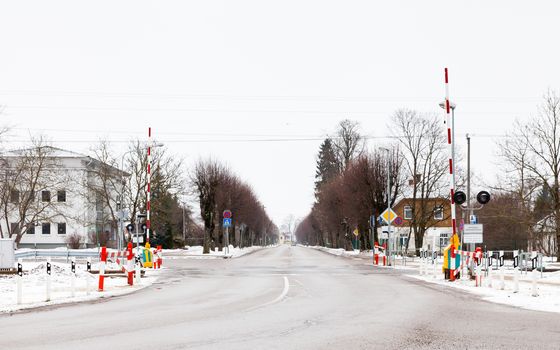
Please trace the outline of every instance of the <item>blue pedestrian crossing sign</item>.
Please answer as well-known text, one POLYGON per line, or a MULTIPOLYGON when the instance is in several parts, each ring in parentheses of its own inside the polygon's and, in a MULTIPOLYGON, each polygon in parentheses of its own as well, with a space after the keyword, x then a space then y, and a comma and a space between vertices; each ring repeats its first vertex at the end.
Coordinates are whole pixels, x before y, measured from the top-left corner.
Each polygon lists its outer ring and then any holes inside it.
POLYGON ((223 221, 223 227, 231 227, 232 225, 232 219, 230 218, 224 218, 223 221))

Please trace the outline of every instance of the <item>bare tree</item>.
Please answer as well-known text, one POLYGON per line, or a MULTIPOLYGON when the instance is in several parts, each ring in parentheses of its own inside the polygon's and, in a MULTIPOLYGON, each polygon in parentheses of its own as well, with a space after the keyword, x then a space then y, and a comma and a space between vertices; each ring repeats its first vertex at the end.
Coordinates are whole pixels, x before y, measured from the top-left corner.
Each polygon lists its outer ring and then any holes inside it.
POLYGON ((32 139, 32 147, 7 153, 1 158, 0 177, 0 217, 4 224, 0 226, 0 237, 15 238, 15 243, 19 244, 23 234, 34 229, 36 224, 43 222, 50 222, 56 219, 65 219, 64 212, 65 202, 59 202, 51 198, 51 190, 65 189, 69 178, 68 172, 60 167, 56 160, 52 155, 54 149, 46 144, 42 138, 32 139))
POLYGON ((408 238, 414 233, 416 249, 422 247, 424 234, 433 222, 434 208, 428 208, 429 202, 424 199, 439 197, 449 198, 449 194, 444 190, 445 186, 442 180, 447 172, 447 158, 444 153, 445 139, 440 122, 440 118, 433 115, 424 115, 412 110, 402 109, 396 111, 393 119, 396 125, 395 132, 400 144, 403 155, 403 163, 405 172, 409 180, 409 191, 404 193, 412 198, 411 204, 413 213, 408 238))
POLYGON ((207 255, 210 251, 210 240, 215 230, 217 223, 217 198, 218 188, 227 170, 222 164, 214 160, 200 160, 195 165, 190 177, 190 180, 198 197, 200 206, 200 214, 204 224, 205 233, 204 242, 203 253, 207 255))
POLYGON ((120 197, 123 184, 123 174, 119 167, 118 161, 112 151, 108 142, 104 141, 100 142, 91 149, 92 159, 88 168, 86 178, 82 180, 83 184, 77 188, 83 188, 82 196, 84 197, 90 212, 95 212, 94 216, 87 218, 88 222, 86 224, 95 226, 95 234, 90 235, 95 239, 91 242, 100 243, 100 235, 107 236, 108 241, 114 242, 115 235, 118 229, 117 225, 118 221, 117 212, 119 210, 122 201, 120 197))
POLYGON ((551 195, 551 212, 556 241, 556 255, 560 260, 560 97, 557 92, 550 90, 545 95, 537 115, 526 124, 518 123, 516 128, 512 132, 510 136, 511 141, 505 142, 501 148, 504 156, 511 166, 520 172, 520 187, 518 191, 524 196, 532 196, 531 188, 536 181, 546 189, 551 195))
POLYGON ((347 119, 340 122, 337 130, 333 139, 333 147, 335 150, 339 166, 341 171, 347 168, 350 163, 350 161, 359 156, 364 152, 364 140, 359 131, 359 123, 347 119))
MULTIPOLYGON (((147 143, 137 140, 130 143, 124 161, 124 171, 130 175, 130 179, 126 184, 124 192, 124 205, 130 209, 130 220, 135 223, 137 214, 144 212, 146 207, 147 177, 148 158, 147 157, 147 143)), ((168 191, 174 195, 185 193, 186 189, 185 185, 184 164, 182 159, 169 155, 166 147, 154 147, 152 150, 152 178, 157 178, 157 186, 153 188, 153 191, 168 191)), ((156 200, 153 205, 157 205, 156 200)))

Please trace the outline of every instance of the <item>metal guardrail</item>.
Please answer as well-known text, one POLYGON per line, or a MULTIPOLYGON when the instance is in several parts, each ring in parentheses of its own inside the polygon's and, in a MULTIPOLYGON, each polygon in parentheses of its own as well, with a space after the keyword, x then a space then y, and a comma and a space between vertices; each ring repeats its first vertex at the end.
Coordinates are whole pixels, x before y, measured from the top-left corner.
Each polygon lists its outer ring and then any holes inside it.
POLYGON ((40 248, 36 250, 32 250, 20 252, 15 251, 15 258, 28 258, 51 257, 55 257, 64 258, 68 259, 72 257, 79 257, 83 258, 92 257, 99 257, 99 253, 95 251, 86 251, 77 249, 75 250, 51 250, 47 249, 41 250, 40 248))

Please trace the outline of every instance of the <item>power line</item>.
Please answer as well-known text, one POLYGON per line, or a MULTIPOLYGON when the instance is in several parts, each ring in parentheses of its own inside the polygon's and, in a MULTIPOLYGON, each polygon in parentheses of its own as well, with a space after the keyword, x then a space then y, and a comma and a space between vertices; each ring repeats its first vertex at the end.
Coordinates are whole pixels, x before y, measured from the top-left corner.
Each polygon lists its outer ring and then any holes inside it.
MULTIPOLYGON (((172 139, 158 138, 158 142, 169 143, 250 143, 261 142, 265 143, 272 142, 312 142, 325 140, 327 138, 336 139, 339 137, 323 136, 318 136, 316 137, 297 137, 275 138, 224 138, 202 139, 172 139)), ((394 135, 392 136, 379 136, 367 135, 362 138, 368 140, 397 140, 405 136, 394 135)), ((69 140, 56 140, 55 143, 95 143, 100 141, 98 140, 75 140, 71 139, 69 140)), ((471 137, 484 138, 507 138, 512 136, 504 135, 494 135, 474 134, 470 134, 471 137)), ((131 140, 122 140, 114 139, 112 140, 104 140, 111 143, 127 143, 131 140)), ((22 141, 12 141, 8 140, 4 142, 11 143, 20 142, 22 141)))

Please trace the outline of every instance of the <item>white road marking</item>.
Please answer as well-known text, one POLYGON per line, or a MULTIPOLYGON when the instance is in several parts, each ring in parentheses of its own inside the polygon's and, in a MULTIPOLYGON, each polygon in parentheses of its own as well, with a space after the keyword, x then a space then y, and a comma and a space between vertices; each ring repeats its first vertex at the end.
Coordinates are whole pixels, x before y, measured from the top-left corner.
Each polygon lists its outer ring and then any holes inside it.
POLYGON ((289 291, 290 285, 288 278, 289 277, 284 276, 283 278, 284 282, 284 287, 282 292, 278 297, 271 301, 252 308, 250 308, 246 311, 250 311, 268 306, 275 304, 283 300, 287 295, 289 291))

